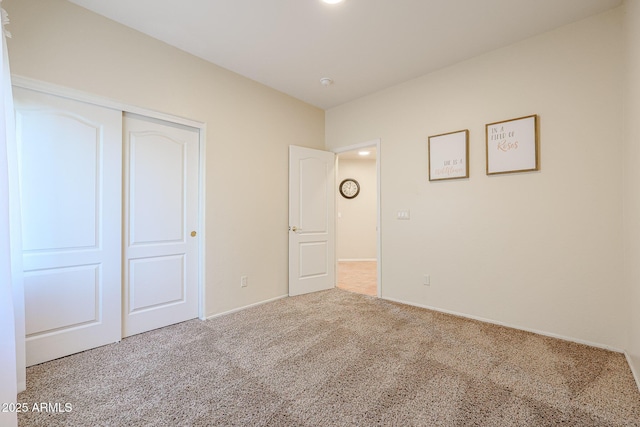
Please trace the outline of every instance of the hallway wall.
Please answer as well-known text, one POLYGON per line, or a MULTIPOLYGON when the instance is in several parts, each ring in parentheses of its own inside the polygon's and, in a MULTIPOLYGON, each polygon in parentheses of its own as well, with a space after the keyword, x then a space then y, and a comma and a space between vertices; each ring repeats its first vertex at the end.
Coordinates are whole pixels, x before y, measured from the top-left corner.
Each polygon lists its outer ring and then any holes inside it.
POLYGON ((377 260, 377 234, 376 230, 377 214, 377 183, 376 160, 364 160, 339 159, 337 184, 348 178, 356 179, 360 185, 360 193, 354 199, 347 199, 338 194, 337 199, 337 206, 338 216, 336 221, 337 243, 336 251, 338 260, 377 260))

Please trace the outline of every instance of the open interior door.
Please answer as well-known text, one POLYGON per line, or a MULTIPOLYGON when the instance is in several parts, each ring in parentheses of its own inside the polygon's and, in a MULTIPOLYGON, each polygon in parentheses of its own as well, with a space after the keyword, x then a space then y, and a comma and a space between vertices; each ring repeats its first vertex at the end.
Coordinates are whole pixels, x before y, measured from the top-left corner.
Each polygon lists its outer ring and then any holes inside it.
POLYGON ((292 296, 329 289, 335 287, 335 153, 295 146, 290 146, 289 155, 289 295, 292 296))

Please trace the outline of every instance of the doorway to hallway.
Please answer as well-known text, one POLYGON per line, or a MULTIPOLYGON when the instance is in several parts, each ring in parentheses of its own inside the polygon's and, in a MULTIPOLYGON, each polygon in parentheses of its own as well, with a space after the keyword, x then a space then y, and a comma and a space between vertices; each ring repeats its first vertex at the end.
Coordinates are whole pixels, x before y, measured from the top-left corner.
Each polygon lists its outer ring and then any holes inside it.
POLYGON ((349 291, 374 296, 380 296, 379 271, 379 140, 343 148, 337 153, 336 178, 337 188, 336 203, 336 287, 349 291))
POLYGON ((377 261, 338 261, 337 287, 348 291, 373 296, 377 296, 377 261))

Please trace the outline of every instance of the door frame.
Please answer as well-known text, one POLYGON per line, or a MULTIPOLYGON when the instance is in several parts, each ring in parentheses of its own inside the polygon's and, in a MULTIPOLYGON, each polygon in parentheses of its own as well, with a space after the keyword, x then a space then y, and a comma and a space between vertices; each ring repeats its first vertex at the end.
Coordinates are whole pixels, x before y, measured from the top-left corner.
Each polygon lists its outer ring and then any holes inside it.
POLYGON ((120 111, 127 112, 165 121, 179 124, 197 129, 199 133, 198 190, 198 235, 202 238, 198 239, 198 270, 197 274, 198 286, 198 316, 200 320, 206 320, 205 302, 206 298, 205 279, 205 251, 206 229, 205 224, 206 210, 205 206, 206 184, 206 124, 202 122, 127 104, 106 98, 65 87, 17 75, 11 75, 12 86, 18 87, 70 99, 120 111))
MULTIPOLYGON (((342 147, 335 148, 330 150, 336 154, 336 172, 339 165, 339 154, 364 148, 376 147, 376 204, 376 235, 377 274, 377 297, 382 298, 381 261, 381 164, 380 160, 381 156, 381 138, 342 147)), ((338 270, 338 260, 336 256, 334 261, 336 265, 336 273, 338 270)), ((335 185, 337 186, 338 173, 336 173, 336 181, 335 185)), ((339 238, 336 232, 336 243, 339 238)), ((336 207, 337 210, 337 202, 336 207)))

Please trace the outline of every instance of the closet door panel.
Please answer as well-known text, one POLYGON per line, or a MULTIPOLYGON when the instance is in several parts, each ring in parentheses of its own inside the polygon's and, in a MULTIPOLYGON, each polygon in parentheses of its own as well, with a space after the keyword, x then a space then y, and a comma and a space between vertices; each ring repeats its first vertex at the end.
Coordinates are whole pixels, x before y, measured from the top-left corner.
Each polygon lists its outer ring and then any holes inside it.
POLYGON ((125 175, 124 237, 123 336, 128 336, 198 317, 198 211, 199 131, 195 129, 158 120, 127 113, 124 118, 124 159, 125 175))
POLYGON ((120 340, 121 330, 122 115, 120 111, 20 88, 14 90, 21 190, 23 254, 25 284, 26 350, 28 366, 120 340))

